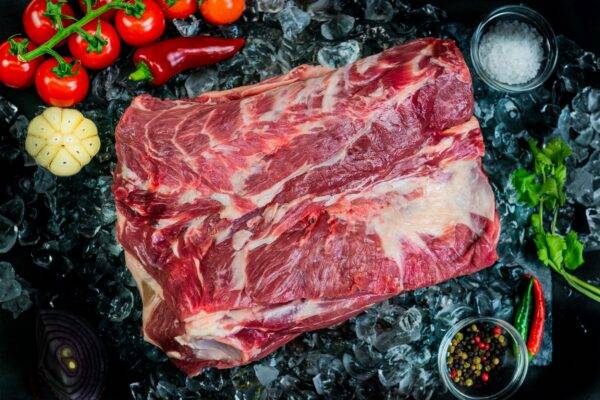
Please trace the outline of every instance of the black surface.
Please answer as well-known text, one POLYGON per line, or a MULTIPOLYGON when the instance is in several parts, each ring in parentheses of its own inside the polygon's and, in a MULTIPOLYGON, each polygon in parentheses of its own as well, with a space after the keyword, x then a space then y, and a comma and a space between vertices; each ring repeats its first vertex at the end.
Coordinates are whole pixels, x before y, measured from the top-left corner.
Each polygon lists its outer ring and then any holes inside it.
MULTIPOLYGON (((571 291, 563 280, 555 279, 554 284, 553 301, 554 319, 554 361, 549 367, 532 367, 523 386, 514 398, 518 399, 562 399, 585 400, 600 399, 600 343, 600 305, 571 291)), ((0 312, 0 388, 8 383, 14 392, 14 397, 2 397, 0 400, 30 399, 33 395, 24 393, 31 377, 22 371, 31 367, 33 355, 31 312, 14 322, 6 312, 0 312)), ((574 40, 584 49, 600 54, 600 1, 549 1, 533 0, 525 3, 542 13, 549 21, 557 34, 563 34, 574 40)), ((475 25, 488 12, 498 6, 514 3, 503 1, 430 1, 448 11, 449 20, 475 25)), ((27 1, 21 0, 0 0, 0 22, 1 40, 19 31, 21 11, 27 1)), ((126 397, 126 383, 119 380, 117 371, 111 371, 107 399, 122 399, 126 397)), ((580 277, 600 279, 600 253, 586 255, 588 264, 581 268, 580 277)), ((21 107, 33 107, 30 96, 19 96, 0 87, 0 93, 5 94, 21 107)))

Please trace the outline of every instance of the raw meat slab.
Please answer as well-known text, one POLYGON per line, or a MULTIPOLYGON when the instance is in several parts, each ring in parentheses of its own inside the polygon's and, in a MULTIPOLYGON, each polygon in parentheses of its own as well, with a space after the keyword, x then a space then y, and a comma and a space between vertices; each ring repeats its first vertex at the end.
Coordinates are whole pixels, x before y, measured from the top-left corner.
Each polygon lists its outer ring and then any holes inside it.
POLYGON ((283 76, 233 90, 208 93, 190 100, 159 100, 146 95, 136 97, 116 128, 117 164, 113 189, 118 214, 117 235, 125 250, 127 265, 137 282, 144 304, 144 338, 162 348, 180 369, 193 376, 208 367, 226 368, 248 363, 270 353, 303 332, 341 323, 372 305, 399 293, 477 271, 495 262, 499 228, 493 194, 480 164, 484 148, 478 123, 474 117, 471 78, 464 59, 452 41, 428 38, 401 45, 337 70, 302 65, 283 76))

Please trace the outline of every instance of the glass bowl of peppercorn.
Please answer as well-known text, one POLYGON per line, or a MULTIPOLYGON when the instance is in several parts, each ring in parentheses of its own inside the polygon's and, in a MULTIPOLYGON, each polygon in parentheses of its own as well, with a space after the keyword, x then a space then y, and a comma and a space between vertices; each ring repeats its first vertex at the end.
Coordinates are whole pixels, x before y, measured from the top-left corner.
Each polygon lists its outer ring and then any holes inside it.
POLYGON ((438 356, 438 366, 442 381, 448 389, 458 399, 482 400, 506 399, 516 392, 523 382, 528 370, 528 353, 526 344, 515 328, 509 323, 500 319, 489 317, 466 318, 451 328, 444 337, 440 345, 438 356))

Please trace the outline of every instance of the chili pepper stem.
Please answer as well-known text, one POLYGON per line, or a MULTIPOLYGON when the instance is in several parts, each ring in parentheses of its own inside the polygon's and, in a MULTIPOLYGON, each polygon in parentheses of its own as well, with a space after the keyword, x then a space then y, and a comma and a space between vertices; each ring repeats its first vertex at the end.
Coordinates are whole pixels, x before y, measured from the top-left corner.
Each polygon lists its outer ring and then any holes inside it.
POLYGON ((140 81, 149 82, 153 81, 154 78, 150 69, 147 64, 143 62, 139 62, 136 67, 136 70, 129 75, 129 79, 133 81, 140 82, 140 81))

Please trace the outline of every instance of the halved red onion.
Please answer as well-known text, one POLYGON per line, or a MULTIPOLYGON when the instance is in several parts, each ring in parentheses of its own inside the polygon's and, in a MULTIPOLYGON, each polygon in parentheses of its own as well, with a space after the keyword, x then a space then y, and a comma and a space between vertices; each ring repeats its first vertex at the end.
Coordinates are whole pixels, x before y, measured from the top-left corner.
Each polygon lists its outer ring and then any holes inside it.
POLYGON ((61 311, 50 310, 41 312, 38 317, 36 329, 36 339, 38 351, 38 372, 40 377, 50 388, 59 399, 72 400, 91 400, 100 399, 104 386, 106 371, 106 355, 103 345, 88 323, 69 313, 61 311))

